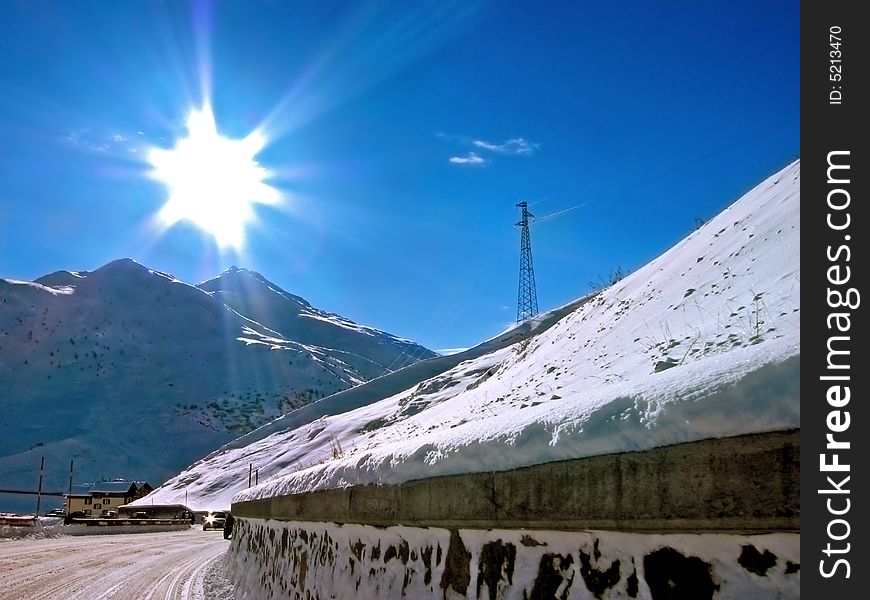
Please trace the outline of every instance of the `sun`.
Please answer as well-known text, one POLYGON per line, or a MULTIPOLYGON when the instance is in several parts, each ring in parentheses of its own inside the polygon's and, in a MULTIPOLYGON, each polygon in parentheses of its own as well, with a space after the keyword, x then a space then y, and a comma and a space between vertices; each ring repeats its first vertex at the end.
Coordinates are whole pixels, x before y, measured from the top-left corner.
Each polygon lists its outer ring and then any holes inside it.
POLYGON ((264 135, 257 130, 242 139, 230 139, 219 134, 211 107, 206 103, 201 109, 191 111, 186 123, 187 137, 179 138, 172 149, 151 148, 146 157, 153 168, 149 176, 168 187, 169 197, 158 213, 159 220, 168 227, 182 220, 188 220, 212 236, 220 247, 240 248, 244 243, 246 226, 255 219, 254 204, 278 204, 281 199, 280 193, 266 182, 271 173, 254 159, 267 143, 264 135))

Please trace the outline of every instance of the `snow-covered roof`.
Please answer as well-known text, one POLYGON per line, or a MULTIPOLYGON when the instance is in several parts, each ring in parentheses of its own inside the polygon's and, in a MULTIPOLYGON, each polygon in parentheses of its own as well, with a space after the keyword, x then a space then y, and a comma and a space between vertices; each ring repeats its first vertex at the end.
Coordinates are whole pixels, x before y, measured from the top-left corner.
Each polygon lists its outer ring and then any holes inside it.
POLYGON ((146 482, 138 482, 126 481, 102 481, 91 484, 73 485, 69 495, 76 496, 86 496, 96 494, 120 494, 135 493, 144 488, 149 489, 153 488, 146 482))

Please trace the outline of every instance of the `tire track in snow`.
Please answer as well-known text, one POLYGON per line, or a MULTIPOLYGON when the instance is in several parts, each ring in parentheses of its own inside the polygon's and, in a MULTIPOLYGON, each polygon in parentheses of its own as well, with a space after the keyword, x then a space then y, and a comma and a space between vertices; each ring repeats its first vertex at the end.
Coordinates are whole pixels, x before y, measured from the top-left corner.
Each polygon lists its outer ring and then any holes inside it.
POLYGON ((36 598, 47 600, 198 600, 204 599, 203 586, 209 564, 224 553, 229 544, 218 534, 193 530, 182 532, 100 535, 0 542, 0 596, 5 600, 29 600, 36 598))

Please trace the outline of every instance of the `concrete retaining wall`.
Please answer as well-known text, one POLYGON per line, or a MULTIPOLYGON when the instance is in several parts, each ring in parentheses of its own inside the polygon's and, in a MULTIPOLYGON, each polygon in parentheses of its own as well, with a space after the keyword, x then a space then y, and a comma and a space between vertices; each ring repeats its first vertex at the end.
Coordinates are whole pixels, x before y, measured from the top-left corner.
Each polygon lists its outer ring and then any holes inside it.
POLYGON ((746 532, 799 531, 800 517, 799 489, 800 441, 799 429, 693 442, 641 452, 623 453, 550 463, 508 471, 439 477, 385 486, 362 486, 235 503, 231 510, 239 517, 282 520, 365 524, 379 526, 401 525, 423 527, 501 529, 523 528, 572 531, 591 530, 654 532, 746 532))
POLYGON ((650 600, 682 598, 752 600, 799 598, 800 583, 799 430, 687 443, 643 452, 608 455, 545 464, 508 471, 431 478, 387 486, 365 486, 272 498, 233 504, 236 527, 229 554, 236 587, 252 600, 328 598, 339 599, 386 598, 503 600, 640 598, 650 600))
POLYGON ((481 530, 399 527, 378 528, 360 525, 280 521, 240 518, 228 555, 238 598, 249 600, 383 600, 409 598, 416 600, 613 600, 618 599, 675 600, 781 600, 800 597, 799 534, 786 533, 746 536, 727 534, 667 534, 517 530, 481 530))

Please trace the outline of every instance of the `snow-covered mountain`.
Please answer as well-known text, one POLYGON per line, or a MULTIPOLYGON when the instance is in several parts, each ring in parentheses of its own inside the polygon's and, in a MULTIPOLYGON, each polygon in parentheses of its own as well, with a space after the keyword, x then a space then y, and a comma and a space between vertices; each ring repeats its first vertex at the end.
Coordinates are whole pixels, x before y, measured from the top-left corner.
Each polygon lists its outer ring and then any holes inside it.
POLYGON ((281 334, 283 338, 304 344, 342 350, 347 353, 340 358, 371 379, 435 354, 409 340, 403 339, 373 328, 357 324, 339 315, 323 311, 313 307, 304 299, 284 291, 265 279, 259 274, 248 270, 232 267, 217 277, 196 286, 207 292, 241 314, 281 334))
POLYGON ((693 440, 799 427, 800 313, 800 165, 797 161, 766 180, 657 259, 607 289, 540 316, 464 353, 428 360, 299 409, 201 459, 150 495, 146 501, 179 501, 187 493, 195 507, 228 506, 233 501, 365 483, 391 483, 442 474, 495 470, 619 451, 641 450, 693 440), (259 470, 259 485, 246 490, 249 465, 259 470))
POLYGON ((234 268, 196 287, 124 258, 90 272, 59 271, 32 282, 0 280, 0 408, 3 414, 0 445, 0 487, 36 488, 40 457, 46 456, 46 489, 66 488, 70 460, 74 460, 76 481, 122 476, 159 482, 212 449, 294 408, 361 383, 433 353, 416 344, 317 309, 252 272, 234 268))

